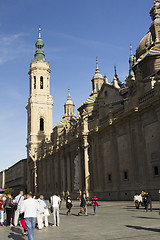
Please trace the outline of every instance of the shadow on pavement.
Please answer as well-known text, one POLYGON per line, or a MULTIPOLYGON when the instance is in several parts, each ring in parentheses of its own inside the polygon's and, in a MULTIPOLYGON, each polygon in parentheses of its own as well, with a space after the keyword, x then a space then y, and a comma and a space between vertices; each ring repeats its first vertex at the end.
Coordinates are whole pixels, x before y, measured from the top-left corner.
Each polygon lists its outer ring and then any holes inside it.
POLYGON ((160 232, 160 229, 152 228, 150 228, 138 226, 126 225, 126 227, 131 228, 138 230, 143 230, 155 232, 160 232))
POLYGON ((133 216, 135 218, 150 219, 158 219, 159 221, 159 218, 146 217, 140 217, 142 216, 137 217, 133 216))
POLYGON ((15 240, 25 240, 25 238, 23 238, 21 234, 11 233, 8 235, 8 238, 15 240))
POLYGON ((13 231, 9 233, 8 238, 15 240, 25 240, 25 239, 22 235, 22 230, 19 228, 13 227, 9 230, 13 231))

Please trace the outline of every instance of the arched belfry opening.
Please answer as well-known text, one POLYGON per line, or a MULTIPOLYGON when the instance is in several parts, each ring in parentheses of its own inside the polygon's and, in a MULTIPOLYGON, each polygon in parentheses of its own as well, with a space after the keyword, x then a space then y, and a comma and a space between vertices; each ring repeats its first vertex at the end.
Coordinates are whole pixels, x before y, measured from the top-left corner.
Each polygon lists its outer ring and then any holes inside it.
POLYGON ((44 119, 42 118, 40 118, 40 131, 44 131, 44 119))

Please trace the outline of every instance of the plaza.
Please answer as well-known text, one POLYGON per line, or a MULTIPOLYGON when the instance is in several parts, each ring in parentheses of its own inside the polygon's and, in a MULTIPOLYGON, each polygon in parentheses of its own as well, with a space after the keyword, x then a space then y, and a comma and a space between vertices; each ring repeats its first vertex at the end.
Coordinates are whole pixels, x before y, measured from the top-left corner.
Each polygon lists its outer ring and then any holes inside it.
MULTIPOLYGON (((91 239, 100 240, 110 240, 115 239, 122 240, 122 239, 129 240, 127 239, 138 240, 145 239, 154 240, 159 238, 160 230, 159 202, 153 202, 153 210, 151 213, 150 211, 146 212, 144 208, 136 209, 134 205, 133 201, 115 201, 111 202, 105 201, 99 202, 100 206, 98 208, 97 214, 98 215, 94 216, 92 206, 88 206, 88 216, 78 216, 79 208, 79 201, 73 201, 72 215, 67 217, 66 213, 66 209, 65 202, 62 203, 60 211, 60 227, 52 227, 53 221, 52 214, 49 218, 49 227, 41 230, 35 229, 35 240, 38 240, 47 239, 45 240, 54 239, 79 240, 84 239, 93 240, 91 239)), ((0 234, 0 239, 7 240, 5 239, 22 240, 28 239, 27 236, 23 236, 21 227, 10 227, 1 227, 0 234)))

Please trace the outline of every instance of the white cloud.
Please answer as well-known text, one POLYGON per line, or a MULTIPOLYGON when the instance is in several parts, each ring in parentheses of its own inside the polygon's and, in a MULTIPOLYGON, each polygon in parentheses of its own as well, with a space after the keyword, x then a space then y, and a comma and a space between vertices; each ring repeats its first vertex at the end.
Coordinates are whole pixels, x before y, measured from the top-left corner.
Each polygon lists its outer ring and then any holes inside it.
POLYGON ((25 53, 31 51, 27 48, 26 50, 25 40, 24 42, 24 36, 26 36, 26 34, 24 33, 16 33, 18 34, 6 35, 0 34, 0 43, 1 41, 0 48, 0 64, 2 64, 6 62, 11 61, 18 58, 25 53))

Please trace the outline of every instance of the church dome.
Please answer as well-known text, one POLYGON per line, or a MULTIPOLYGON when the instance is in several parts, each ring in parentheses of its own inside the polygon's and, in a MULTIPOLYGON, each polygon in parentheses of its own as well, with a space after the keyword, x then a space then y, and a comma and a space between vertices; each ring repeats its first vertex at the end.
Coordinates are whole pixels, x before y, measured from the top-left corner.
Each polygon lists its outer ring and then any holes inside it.
POLYGON ((140 42, 138 47, 136 51, 136 59, 138 60, 140 56, 146 53, 150 48, 153 43, 151 32, 149 31, 142 39, 140 42))

